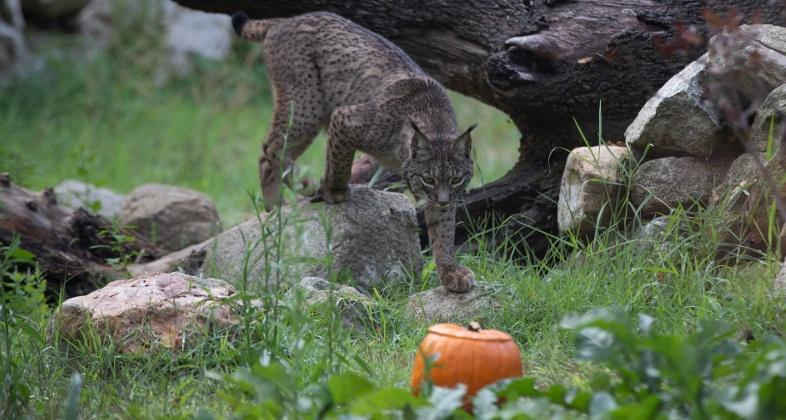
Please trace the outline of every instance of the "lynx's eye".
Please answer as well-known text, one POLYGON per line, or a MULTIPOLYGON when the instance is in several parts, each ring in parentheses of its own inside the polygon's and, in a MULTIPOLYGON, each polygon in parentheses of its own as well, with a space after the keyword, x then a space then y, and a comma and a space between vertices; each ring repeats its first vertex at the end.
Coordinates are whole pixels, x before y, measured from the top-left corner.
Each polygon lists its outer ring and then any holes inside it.
POLYGON ((450 184, 455 187, 456 187, 463 183, 464 180, 463 177, 451 177, 449 180, 450 184))
POLYGON ((424 177, 421 179, 423 184, 428 187, 433 187, 435 184, 435 179, 432 177, 424 177))

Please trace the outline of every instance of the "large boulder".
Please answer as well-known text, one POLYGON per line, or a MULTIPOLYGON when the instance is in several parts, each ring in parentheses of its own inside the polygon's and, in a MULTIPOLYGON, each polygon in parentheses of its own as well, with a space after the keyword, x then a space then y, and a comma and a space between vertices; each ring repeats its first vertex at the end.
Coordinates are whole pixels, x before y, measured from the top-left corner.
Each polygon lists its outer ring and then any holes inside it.
POLYGON ((782 229, 782 217, 776 204, 776 195, 782 203, 786 200, 786 151, 779 149, 772 157, 763 152, 756 155, 744 154, 735 160, 725 181, 714 191, 711 204, 721 207, 723 216, 721 235, 720 239, 735 250, 736 245, 742 245, 746 251, 755 250, 775 249, 776 245, 772 240, 776 239, 782 243, 781 252, 786 252, 785 233, 782 229))
POLYGON ((623 172, 622 165, 629 158, 630 153, 626 147, 614 146, 595 146, 574 149, 568 156, 562 178, 558 203, 558 224, 561 232, 570 231, 576 231, 582 234, 587 234, 594 231, 596 223, 607 221, 616 207, 624 189, 621 183, 623 172), (602 221, 598 219, 600 212, 604 212, 602 221))
MULTIPOLYGON (((75 21, 78 31, 100 47, 103 47, 107 45, 111 36, 116 23, 112 20, 113 4, 112 0, 90 0, 87 6, 82 9, 77 16, 75 21)), ((131 3, 126 3, 121 6, 128 7, 131 3)), ((120 6, 120 3, 115 3, 116 8, 120 6)))
POLYGON ((714 190, 711 202, 713 206, 721 206, 724 217, 721 240, 730 245, 733 252, 741 245, 747 249, 763 250, 768 247, 774 247, 770 240, 778 234, 781 241, 784 233, 781 229, 780 217, 771 218, 774 203, 773 186, 782 201, 786 200, 786 151, 782 150, 781 140, 784 133, 786 110, 786 85, 780 85, 767 96, 758 109, 751 128, 751 144, 756 149, 751 153, 744 153, 733 162, 723 183, 714 190))
POLYGON ((697 157, 707 157, 717 150, 733 144, 734 138, 723 126, 720 117, 711 104, 704 100, 703 95, 707 79, 706 68, 707 57, 706 53, 674 76, 647 101, 635 119, 627 128, 625 134, 626 142, 630 148, 638 153, 646 153, 650 156, 691 155, 697 157))
POLYGON ((415 318, 432 323, 444 322, 462 323, 491 315, 502 306, 501 298, 507 293, 501 286, 478 281, 472 289, 465 293, 452 293, 443 286, 410 295, 406 310, 415 318))
POLYGON ((281 214, 271 213, 262 220, 252 219, 220 234, 205 248, 207 252, 203 269, 207 274, 237 282, 245 280, 258 287, 272 287, 279 281, 308 276, 329 278, 331 273, 348 275, 359 290, 366 293, 389 282, 407 281, 412 273, 420 273, 423 265, 415 207, 403 194, 381 191, 353 185, 351 199, 339 205, 306 204, 282 208, 281 214))
POLYGON ((189 73, 194 57, 210 60, 222 60, 229 54, 234 36, 231 24, 231 19, 228 15, 207 13, 182 7, 169 0, 141 0, 129 2, 115 2, 111 0, 91 0, 88 6, 81 11, 77 19, 79 31, 98 41, 99 46, 107 44, 117 24, 117 17, 131 16, 135 19, 149 19, 150 14, 160 18, 165 35, 163 39, 170 53, 169 60, 175 70, 181 73, 189 73))
POLYGON ((786 82, 786 28, 767 24, 743 25, 736 31, 725 31, 713 37, 708 44, 708 69, 713 80, 740 93, 750 103, 757 104, 774 89, 786 82))
POLYGON ((293 300, 300 296, 307 311, 322 308, 329 305, 340 314, 343 324, 355 328, 363 326, 365 322, 369 321, 373 302, 366 296, 353 287, 345 285, 332 283, 324 279, 316 277, 305 277, 287 292, 286 298, 293 300))
POLYGON ((204 333, 210 327, 229 327, 237 322, 236 309, 223 301, 236 293, 234 288, 221 280, 195 277, 179 273, 169 273, 114 281, 87 295, 72 298, 65 301, 55 315, 55 327, 59 329, 60 335, 70 340, 77 340, 93 331, 111 336, 116 351, 123 353, 135 353, 158 347, 181 349, 194 342, 189 335, 204 333))
POLYGON ((233 37, 231 26, 231 20, 228 15, 207 13, 186 8, 169 1, 163 2, 164 10, 164 18, 166 30, 166 42, 172 54, 170 60, 179 71, 186 72, 190 70, 192 55, 211 60, 222 60, 229 54, 233 37))
POLYGON ((185 188, 156 184, 146 184, 135 189, 127 196, 120 215, 121 222, 134 229, 144 238, 166 251, 172 252, 209 239, 219 231, 219 217, 214 204, 204 194, 185 188))
POLYGON ((110 219, 118 217, 122 209, 124 201, 124 196, 110 189, 104 188, 100 188, 90 184, 75 180, 66 180, 58 184, 54 189, 58 202, 63 206, 74 209, 82 207, 94 213, 110 219))
POLYGON ((786 83, 776 88, 767 96, 758 109, 750 131, 750 139, 752 144, 760 152, 767 152, 773 155, 779 150, 786 125, 786 83))
POLYGON ((660 214, 665 214, 677 207, 689 208, 699 204, 705 204, 709 199, 716 182, 720 182, 720 178, 713 169, 706 161, 692 157, 668 157, 648 161, 642 164, 633 175, 631 180, 630 201, 637 206, 645 217, 660 214))
POLYGON ((19 2, 12 1, 0 3, 0 9, 5 13, 0 13, 0 53, 0 87, 9 82, 29 59, 29 54, 27 41, 25 37, 25 22, 19 2))

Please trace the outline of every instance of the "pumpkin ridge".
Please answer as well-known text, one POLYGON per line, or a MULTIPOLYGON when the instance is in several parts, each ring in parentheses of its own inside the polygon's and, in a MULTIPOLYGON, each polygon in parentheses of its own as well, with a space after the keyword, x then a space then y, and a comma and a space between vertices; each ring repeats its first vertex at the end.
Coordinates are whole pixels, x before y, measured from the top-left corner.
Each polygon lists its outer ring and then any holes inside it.
POLYGON ((510 335, 500 331, 489 329, 483 329, 476 332, 470 331, 456 324, 437 324, 428 329, 429 333, 445 337, 485 342, 505 342, 514 341, 510 335))

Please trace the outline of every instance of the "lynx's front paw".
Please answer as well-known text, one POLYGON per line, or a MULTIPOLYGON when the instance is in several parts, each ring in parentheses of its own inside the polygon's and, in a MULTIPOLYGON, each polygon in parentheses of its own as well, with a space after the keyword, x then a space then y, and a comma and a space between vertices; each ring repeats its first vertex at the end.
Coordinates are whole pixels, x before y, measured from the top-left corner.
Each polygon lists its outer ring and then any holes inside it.
POLYGON ((464 293, 469 291, 474 285, 474 281, 475 277, 473 273, 469 268, 462 266, 457 266, 445 271, 440 277, 441 282, 449 291, 457 293, 464 293))

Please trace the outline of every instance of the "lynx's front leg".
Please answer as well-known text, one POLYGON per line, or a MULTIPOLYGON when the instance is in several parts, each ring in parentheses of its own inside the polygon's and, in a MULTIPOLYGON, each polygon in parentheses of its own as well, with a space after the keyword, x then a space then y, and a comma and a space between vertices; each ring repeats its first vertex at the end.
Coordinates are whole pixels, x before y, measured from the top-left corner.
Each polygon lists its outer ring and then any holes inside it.
POLYGON ((470 269, 457 263, 453 255, 453 250, 455 230, 455 204, 442 208, 433 205, 426 208, 425 216, 429 237, 439 276, 441 283, 449 290, 453 292, 462 293, 469 291, 474 286, 474 274, 470 269))

